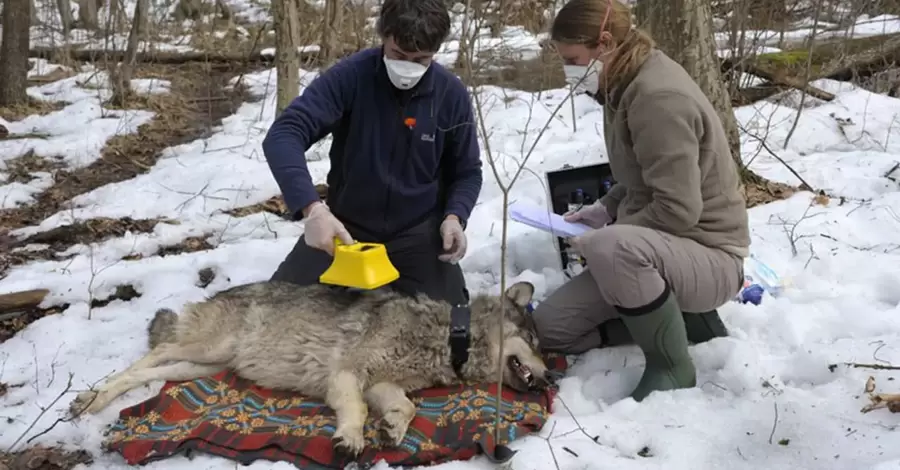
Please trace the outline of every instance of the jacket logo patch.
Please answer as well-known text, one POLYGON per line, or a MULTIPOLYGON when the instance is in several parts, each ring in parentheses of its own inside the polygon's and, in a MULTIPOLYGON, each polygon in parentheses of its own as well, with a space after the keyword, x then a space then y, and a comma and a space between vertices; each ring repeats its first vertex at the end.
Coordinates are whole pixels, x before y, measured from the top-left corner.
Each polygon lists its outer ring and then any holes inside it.
POLYGON ((425 133, 421 134, 421 140, 424 141, 429 142, 433 142, 435 141, 435 137, 434 134, 423 134, 425 133))

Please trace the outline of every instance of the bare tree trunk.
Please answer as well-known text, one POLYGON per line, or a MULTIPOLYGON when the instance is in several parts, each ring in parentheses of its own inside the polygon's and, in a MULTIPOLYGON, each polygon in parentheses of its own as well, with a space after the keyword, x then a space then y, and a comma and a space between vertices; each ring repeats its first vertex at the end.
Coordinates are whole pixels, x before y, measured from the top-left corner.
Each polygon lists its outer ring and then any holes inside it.
POLYGON ((299 33, 299 19, 297 13, 297 6, 295 0, 275 0, 271 2, 275 36, 277 86, 276 115, 281 113, 299 93, 299 70, 300 64, 298 51, 299 33))
POLYGON ((27 102, 27 76, 29 68, 30 25, 32 0, 4 0, 2 24, 2 43, 0 43, 0 106, 9 106, 27 102))
POLYGON ((471 8, 472 4, 472 0, 465 1, 465 13, 462 20, 461 29, 458 46, 458 54, 454 68, 461 70, 471 68, 472 64, 470 57, 471 44, 472 38, 470 34, 472 27, 471 8))
POLYGON ((142 40, 146 40, 148 41, 151 37, 150 5, 150 0, 146 0, 144 5, 143 14, 140 18, 141 19, 133 18, 132 21, 137 22, 138 30, 138 37, 142 40))
POLYGON ((114 72, 110 74, 111 83, 113 87, 113 96, 111 99, 111 104, 124 107, 132 91, 130 86, 142 33, 141 32, 142 26, 147 20, 149 5, 149 0, 137 0, 132 21, 131 29, 129 35, 126 49, 124 59, 117 69, 113 67, 114 72))
POLYGON ((98 13, 98 0, 78 0, 79 9, 78 16, 78 22, 80 27, 88 30, 95 31, 99 28, 98 13))
POLYGON ((123 30, 126 26, 126 21, 121 2, 121 0, 109 0, 109 6, 108 13, 109 23, 107 27, 109 29, 111 28, 112 32, 117 32, 123 30))
POLYGON ((646 4, 639 10, 649 15, 642 23, 648 27, 661 50, 683 66, 688 73, 697 83, 715 107, 727 133, 733 157, 739 168, 743 168, 740 150, 740 136, 726 85, 722 78, 713 34, 711 9, 707 0, 638 0, 646 4))
POLYGON ((65 40, 68 41, 70 32, 73 24, 73 19, 71 9, 71 4, 70 0, 57 0, 57 5, 59 12, 62 31, 65 40))
POLYGON ((227 3, 223 0, 215 0, 215 6, 217 14, 224 20, 228 21, 230 24, 233 20, 233 14, 230 8, 227 3))
POLYGON ((326 0, 325 7, 325 21, 322 40, 324 62, 327 66, 331 64, 342 54, 343 49, 341 33, 343 29, 343 16, 344 11, 343 0, 326 0))
MULTIPOLYGON (((499 37, 506 23, 508 3, 506 0, 497 0, 496 7, 496 13, 490 25, 490 29, 492 37, 499 37)), ((489 5, 490 1, 484 1, 484 5, 489 5)))
MULTIPOLYGON (((31 11, 30 15, 31 19, 30 24, 35 25, 39 24, 38 10, 38 6, 36 0, 32 0, 31 7, 31 11)), ((2 5, 0 5, 0 11, 2 11, 2 5)))
POLYGON ((174 12, 174 18, 178 21, 183 21, 187 19, 194 20, 194 21, 199 20, 203 12, 203 4, 201 0, 179 0, 179 1, 174 12))

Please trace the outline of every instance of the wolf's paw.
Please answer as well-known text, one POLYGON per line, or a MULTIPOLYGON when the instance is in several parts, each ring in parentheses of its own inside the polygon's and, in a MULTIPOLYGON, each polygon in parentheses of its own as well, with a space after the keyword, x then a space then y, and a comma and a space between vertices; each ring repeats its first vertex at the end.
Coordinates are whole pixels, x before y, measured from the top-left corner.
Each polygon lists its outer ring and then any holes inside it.
POLYGON ((92 414, 99 410, 98 404, 100 396, 98 392, 94 390, 88 390, 80 393, 75 398, 70 404, 69 409, 70 417, 74 418, 84 414, 92 414))
POLYGON ((363 450, 365 446, 365 440, 362 428, 339 427, 335 432, 332 438, 332 443, 334 448, 345 452, 350 455, 355 456, 359 455, 363 450))
POLYGON ((415 406, 410 407, 402 407, 390 410, 385 413, 381 420, 380 427, 382 431, 388 438, 391 444, 396 447, 402 443, 410 424, 415 415, 415 406))

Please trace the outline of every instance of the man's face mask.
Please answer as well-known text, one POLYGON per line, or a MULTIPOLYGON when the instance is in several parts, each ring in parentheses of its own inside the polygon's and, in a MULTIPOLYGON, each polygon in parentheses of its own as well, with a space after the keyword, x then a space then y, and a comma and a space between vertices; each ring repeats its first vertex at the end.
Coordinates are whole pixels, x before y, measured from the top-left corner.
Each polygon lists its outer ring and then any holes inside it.
POLYGON ((603 63, 598 60, 593 60, 587 65, 564 65, 564 73, 567 84, 572 87, 574 93, 586 93, 594 95, 599 91, 600 78, 603 70, 603 63))
POLYGON ((392 84, 397 88, 403 90, 407 90, 415 86, 421 79, 428 70, 428 66, 408 61, 393 59, 384 56, 383 60, 386 66, 388 76, 392 84))

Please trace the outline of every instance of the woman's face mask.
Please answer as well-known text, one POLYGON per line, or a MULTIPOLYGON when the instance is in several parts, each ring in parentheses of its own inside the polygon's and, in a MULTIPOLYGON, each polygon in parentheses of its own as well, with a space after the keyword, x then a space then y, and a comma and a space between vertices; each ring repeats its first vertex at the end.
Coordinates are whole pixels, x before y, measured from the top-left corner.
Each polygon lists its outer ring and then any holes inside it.
POLYGON ((557 42, 553 43, 557 52, 564 63, 563 70, 567 84, 572 87, 574 93, 586 93, 595 95, 599 92, 604 65, 603 61, 599 59, 607 49, 606 44, 607 38, 603 38, 605 43, 595 48, 580 44, 557 42))
POLYGON ((587 65, 563 65, 565 78, 568 85, 573 88, 573 93, 586 93, 594 95, 599 91, 600 79, 603 69, 603 63, 598 60, 594 59, 587 65))
POLYGON ((384 56, 383 60, 386 66, 388 76, 392 84, 397 88, 403 90, 407 90, 415 86, 421 79, 428 70, 428 66, 409 61, 393 59, 384 56))

